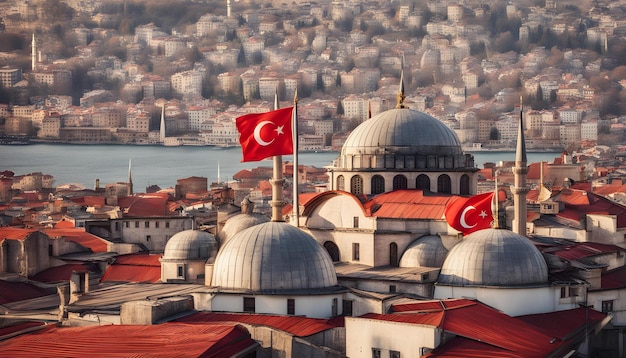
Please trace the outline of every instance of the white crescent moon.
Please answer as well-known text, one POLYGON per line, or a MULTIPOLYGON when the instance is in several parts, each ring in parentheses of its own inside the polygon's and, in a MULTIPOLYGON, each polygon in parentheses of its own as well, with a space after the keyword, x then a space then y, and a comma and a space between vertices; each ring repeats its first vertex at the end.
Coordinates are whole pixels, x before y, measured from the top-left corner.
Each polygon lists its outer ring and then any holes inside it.
POLYGON ((475 210, 475 207, 473 206, 467 206, 462 212, 460 219, 460 225, 464 228, 469 229, 474 227, 478 224, 471 225, 471 226, 467 224, 465 217, 467 213, 471 210, 475 210))
POLYGON ((263 140, 261 137, 261 131, 264 126, 268 124, 273 124, 273 122, 269 121, 262 121, 255 127, 254 132, 254 138, 257 143, 262 146, 266 146, 271 144, 274 140, 275 138, 268 142, 263 140))

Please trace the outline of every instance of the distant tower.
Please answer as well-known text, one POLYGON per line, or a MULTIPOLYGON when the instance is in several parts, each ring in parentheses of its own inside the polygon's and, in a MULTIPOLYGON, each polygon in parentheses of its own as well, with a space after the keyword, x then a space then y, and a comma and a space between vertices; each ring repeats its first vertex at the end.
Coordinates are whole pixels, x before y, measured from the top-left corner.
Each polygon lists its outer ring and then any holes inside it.
POLYGON ((132 164, 132 159, 129 159, 128 179, 129 191, 129 195, 133 195, 133 189, 132 172, 131 168, 132 164))
POLYGON ((162 103, 162 110, 160 124, 160 139, 161 143, 163 143, 165 139, 166 136, 165 131, 165 126, 164 111, 165 103, 162 103))
POLYGON ((511 190, 514 196, 514 215, 512 223, 512 231, 520 235, 526 236, 527 207, 526 196, 529 190, 526 184, 526 180, 529 169, 527 165, 527 159, 523 126, 523 105, 520 98, 520 114, 518 134, 516 153, 515 166, 513 169, 515 186, 511 188, 511 190))
POLYGON ((34 32, 32 35, 31 48, 32 46, 31 53, 31 70, 33 71, 35 70, 36 62, 36 42, 34 32))
POLYGON ((230 18, 231 16, 231 0, 227 0, 227 18, 230 18))

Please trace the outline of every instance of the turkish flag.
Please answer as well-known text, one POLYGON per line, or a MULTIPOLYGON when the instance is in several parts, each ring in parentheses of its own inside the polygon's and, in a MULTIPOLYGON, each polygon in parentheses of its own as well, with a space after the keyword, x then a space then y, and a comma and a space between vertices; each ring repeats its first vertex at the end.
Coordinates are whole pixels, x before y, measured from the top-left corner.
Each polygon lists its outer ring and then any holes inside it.
POLYGON ((490 228, 493 221, 492 204, 494 192, 489 192, 469 197, 457 197, 450 200, 446 206, 445 211, 445 216, 446 220, 450 226, 466 235, 475 231, 483 229, 490 228))
POLYGON ((247 114, 236 119, 236 125, 240 135, 239 141, 242 147, 243 157, 242 162, 259 161, 272 156, 293 154, 292 121, 293 106, 264 113, 247 114))

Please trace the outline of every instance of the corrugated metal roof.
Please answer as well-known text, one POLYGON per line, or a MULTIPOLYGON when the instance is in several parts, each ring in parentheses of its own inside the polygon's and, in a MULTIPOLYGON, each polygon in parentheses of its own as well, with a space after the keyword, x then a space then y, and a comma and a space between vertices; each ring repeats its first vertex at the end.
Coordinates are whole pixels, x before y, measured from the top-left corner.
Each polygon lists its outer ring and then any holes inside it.
POLYGON ((585 242, 583 243, 574 243, 570 245, 560 247, 556 250, 550 250, 549 253, 570 260, 577 260, 582 258, 595 256, 603 254, 616 252, 620 251, 624 252, 624 249, 614 245, 601 244, 599 243, 585 242))
POLYGON ((47 290, 25 282, 13 282, 2 280, 0 280, 0 304, 21 301, 33 298, 45 296, 54 293, 47 290))
POLYGON ((581 221, 587 214, 608 215, 614 215, 617 219, 617 227, 620 228, 626 227, 626 206, 621 205, 599 195, 593 193, 580 190, 564 189, 552 198, 555 201, 564 203, 566 208, 557 215, 568 219, 581 221))
POLYGON ((52 239, 63 237, 67 241, 76 243, 94 252, 108 252, 108 247, 109 241, 87 232, 82 228, 69 227, 65 228, 58 228, 46 228, 41 230, 52 239))
POLYGON ((165 193, 152 193, 119 198, 118 203, 121 209, 125 211, 125 216, 132 217, 140 217, 163 216, 167 215, 168 211, 168 206, 169 194, 165 193))
MULTIPOLYGON (((609 271, 605 273, 601 276, 601 289, 613 289, 626 288, 626 266, 622 266, 622 267, 609 271)), ((590 288, 589 290, 591 291, 595 290, 590 288)))
POLYGON ((155 283, 160 282, 161 276, 161 264, 159 260, 162 256, 161 254, 150 255, 146 254, 129 254, 116 257, 114 262, 107 269, 101 279, 101 282, 123 282, 146 283, 155 283))
POLYGON ((252 314, 220 313, 206 312, 200 312, 175 320, 178 322, 235 322, 257 326, 268 326, 291 334, 298 337, 304 337, 319 333, 330 329, 344 326, 343 320, 331 319, 319 319, 296 316, 285 316, 252 314))
POLYGON ((578 308, 547 313, 519 316, 517 318, 536 327, 537 330, 543 331, 545 335, 555 336, 562 340, 566 340, 578 328, 585 325, 586 321, 591 328, 597 323, 602 321, 607 315, 592 309, 587 309, 583 307, 578 308))
POLYGON ((38 273, 30 278, 31 280, 40 282, 49 283, 66 281, 70 281, 69 280, 73 271, 90 271, 94 272, 95 267, 91 267, 86 264, 67 264, 59 266, 52 267, 38 273))
POLYGON ((0 343, 0 349, 6 357, 20 357, 46 356, 55 357, 76 357, 95 356, 118 357, 140 356, 159 357, 187 356, 194 357, 229 357, 253 348, 258 344, 251 337, 248 331, 243 326, 232 324, 199 324, 166 323, 159 325, 113 325, 82 327, 64 327, 50 326, 29 334, 19 336, 0 343))
POLYGON ((11 227, 0 227, 0 239, 17 240, 22 240, 26 239, 29 235, 38 230, 34 229, 17 228, 11 227))

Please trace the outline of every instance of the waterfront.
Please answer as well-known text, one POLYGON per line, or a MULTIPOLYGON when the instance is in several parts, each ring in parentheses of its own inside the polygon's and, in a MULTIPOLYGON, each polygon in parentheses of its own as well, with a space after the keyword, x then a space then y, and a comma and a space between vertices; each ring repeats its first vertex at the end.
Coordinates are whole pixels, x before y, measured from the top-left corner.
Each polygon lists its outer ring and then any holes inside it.
MULTIPOLYGON (((230 180, 234 174, 241 170, 262 166, 272 166, 271 160, 242 163, 241 147, 228 148, 185 146, 173 147, 126 145, 83 145, 61 144, 33 144, 29 145, 0 145, 0 170, 12 170, 17 176, 36 172, 40 172, 54 176, 56 185, 71 183, 81 184, 88 188, 94 188, 96 178, 103 184, 126 181, 128 177, 128 163, 132 161, 132 175, 135 191, 144 192, 147 185, 157 185, 162 188, 173 187, 178 179, 193 176, 207 177, 210 182, 217 181, 218 169, 222 181, 230 180)), ((328 165, 339 156, 337 152, 308 152, 298 154, 298 164, 319 167, 328 165)), ((472 153, 475 157, 476 166, 482 167, 485 162, 509 161, 515 158, 515 152, 502 152, 482 151, 472 153)), ((529 163, 541 161, 552 162, 559 152, 532 152, 527 154, 529 163)), ((283 161, 293 161, 293 155, 283 156, 283 161)))

